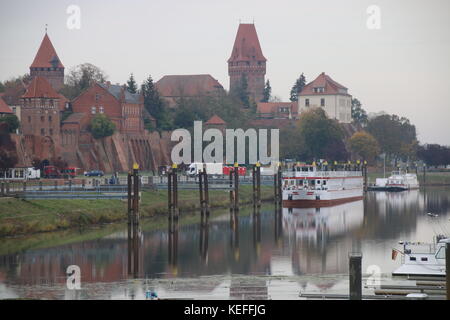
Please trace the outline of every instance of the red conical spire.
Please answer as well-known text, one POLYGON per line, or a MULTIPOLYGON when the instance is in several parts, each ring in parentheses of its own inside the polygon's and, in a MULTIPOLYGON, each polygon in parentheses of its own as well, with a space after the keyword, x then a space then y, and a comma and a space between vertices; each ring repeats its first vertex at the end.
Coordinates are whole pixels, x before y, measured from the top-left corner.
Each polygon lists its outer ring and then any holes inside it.
POLYGON ((263 55, 257 34, 254 24, 240 24, 238 30, 232 52, 228 62, 244 61, 255 60, 260 61, 264 61, 268 60, 263 55))
POLYGON ((46 32, 38 51, 32 64, 29 68, 50 68, 54 67, 59 68, 64 68, 64 67, 59 58, 46 32))

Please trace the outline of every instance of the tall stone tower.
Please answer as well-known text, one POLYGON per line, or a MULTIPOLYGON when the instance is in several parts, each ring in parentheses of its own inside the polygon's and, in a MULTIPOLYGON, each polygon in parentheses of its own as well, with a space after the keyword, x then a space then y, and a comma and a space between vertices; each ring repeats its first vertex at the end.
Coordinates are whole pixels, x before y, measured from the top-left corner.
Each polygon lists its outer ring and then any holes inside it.
POLYGON ((64 67, 59 58, 46 32, 38 51, 30 68, 30 74, 32 78, 38 76, 46 78, 47 80, 56 91, 62 88, 64 83, 64 67))
POLYGON ((228 60, 228 70, 230 78, 230 91, 240 84, 243 73, 247 77, 249 93, 255 102, 259 102, 263 97, 263 93, 265 84, 266 64, 267 59, 264 56, 262 52, 254 24, 240 24, 238 29, 231 56, 228 60))

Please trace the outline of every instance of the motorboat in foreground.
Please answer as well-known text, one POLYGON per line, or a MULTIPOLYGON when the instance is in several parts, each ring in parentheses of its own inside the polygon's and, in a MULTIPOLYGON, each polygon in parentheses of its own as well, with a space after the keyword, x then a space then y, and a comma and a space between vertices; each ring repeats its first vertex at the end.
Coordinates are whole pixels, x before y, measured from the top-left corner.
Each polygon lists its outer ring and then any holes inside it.
POLYGON ((393 276, 414 276, 437 277, 445 277, 446 273, 445 258, 446 243, 450 243, 450 238, 438 236, 435 243, 423 243, 401 242, 403 245, 403 252, 393 248, 392 255, 392 259, 395 259, 399 252, 402 256, 402 265, 394 271, 392 273, 393 276))

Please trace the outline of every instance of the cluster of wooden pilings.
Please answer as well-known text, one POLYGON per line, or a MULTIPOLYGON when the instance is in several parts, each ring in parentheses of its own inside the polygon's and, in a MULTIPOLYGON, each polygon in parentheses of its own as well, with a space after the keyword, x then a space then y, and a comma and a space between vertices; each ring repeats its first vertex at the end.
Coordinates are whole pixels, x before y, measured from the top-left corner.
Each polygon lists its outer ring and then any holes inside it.
POLYGON ((137 278, 139 274, 139 250, 140 246, 139 239, 139 223, 140 217, 139 213, 140 191, 140 184, 139 167, 136 163, 133 168, 133 171, 128 173, 127 181, 128 201, 127 205, 128 211, 127 217, 128 219, 128 274, 134 276, 132 277, 137 278))

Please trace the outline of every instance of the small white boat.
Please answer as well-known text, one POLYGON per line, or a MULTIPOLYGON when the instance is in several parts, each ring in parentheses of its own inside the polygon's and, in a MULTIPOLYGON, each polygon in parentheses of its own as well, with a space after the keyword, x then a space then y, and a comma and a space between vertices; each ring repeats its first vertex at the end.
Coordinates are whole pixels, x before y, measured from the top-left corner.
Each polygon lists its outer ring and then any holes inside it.
POLYGON ((392 273, 393 276, 416 276, 439 277, 445 277, 446 273, 445 258, 446 243, 450 243, 450 238, 438 237, 436 242, 428 244, 424 243, 419 243, 403 242, 403 253, 393 248, 392 257, 394 260, 399 252, 402 256, 402 265, 394 271, 392 273))
POLYGON ((385 187, 385 191, 402 191, 415 189, 419 189, 419 183, 416 174, 401 171, 397 171, 392 173, 392 174, 387 180, 385 187))

